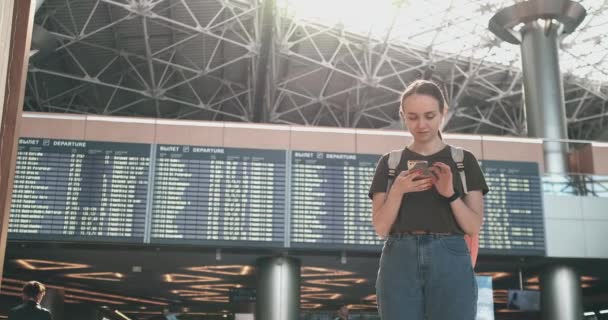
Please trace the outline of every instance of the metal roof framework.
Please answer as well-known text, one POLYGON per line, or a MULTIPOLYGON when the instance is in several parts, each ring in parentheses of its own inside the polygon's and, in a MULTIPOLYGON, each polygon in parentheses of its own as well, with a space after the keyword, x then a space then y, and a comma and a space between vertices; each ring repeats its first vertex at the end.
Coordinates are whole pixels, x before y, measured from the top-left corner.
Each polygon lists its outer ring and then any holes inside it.
MULTIPOLYGON (((138 116, 165 118, 233 121, 364 128, 401 128, 397 108, 400 94, 408 83, 419 78, 432 79, 444 88, 449 107, 444 128, 449 132, 526 136, 519 48, 496 40, 487 29, 487 21, 500 8, 513 2, 466 0, 415 2, 393 1, 381 28, 364 30, 352 27, 348 21, 328 21, 299 15, 296 0, 249 1, 245 0, 47 0, 37 13, 35 22, 57 40, 55 48, 48 54, 33 54, 29 68, 25 107, 29 111, 138 116)), ((589 15, 579 29, 563 40, 561 58, 570 139, 592 140, 608 136, 608 32, 608 1, 590 1, 582 1, 589 15)))

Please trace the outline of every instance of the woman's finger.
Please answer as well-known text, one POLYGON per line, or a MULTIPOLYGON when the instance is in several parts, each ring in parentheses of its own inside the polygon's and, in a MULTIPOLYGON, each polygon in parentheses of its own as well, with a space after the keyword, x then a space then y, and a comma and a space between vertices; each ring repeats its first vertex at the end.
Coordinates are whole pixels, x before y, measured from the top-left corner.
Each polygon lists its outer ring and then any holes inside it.
POLYGON ((430 184, 431 182, 431 178, 423 178, 425 179, 421 179, 416 181, 415 182, 414 186, 419 186, 427 184, 430 184))
POLYGON ((428 183, 427 183, 420 185, 418 188, 418 190, 422 191, 430 189, 432 186, 432 184, 428 183))
POLYGON ((448 173, 444 170, 439 169, 441 168, 435 167, 430 167, 429 170, 430 170, 432 174, 431 174, 433 178, 438 179, 443 175, 447 174, 448 173))
POLYGON ((410 180, 415 179, 413 178, 419 177, 422 173, 422 171, 420 170, 413 170, 415 171, 410 171, 411 173, 406 176, 404 176, 410 180))
POLYGON ((452 169, 446 164, 442 162, 436 162, 432 164, 434 165, 432 166, 438 167, 443 170, 443 169, 450 170, 452 169))

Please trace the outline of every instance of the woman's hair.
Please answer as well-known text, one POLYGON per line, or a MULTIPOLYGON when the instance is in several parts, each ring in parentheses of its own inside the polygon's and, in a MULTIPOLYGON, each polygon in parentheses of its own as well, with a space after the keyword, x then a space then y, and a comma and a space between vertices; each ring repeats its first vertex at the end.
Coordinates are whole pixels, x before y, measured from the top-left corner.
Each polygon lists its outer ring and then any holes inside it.
MULTIPOLYGON (((404 100, 409 97, 415 94, 426 95, 430 96, 437 100, 439 106, 439 110, 442 115, 446 109, 447 103, 441 90, 438 85, 433 82, 426 80, 416 80, 407 87, 403 93, 401 97, 400 110, 404 112, 404 100)), ((443 139, 440 131, 438 131, 439 138, 443 139)))
POLYGON ((444 96, 441 90, 438 85, 433 82, 426 80, 416 80, 407 87, 403 93, 401 97, 401 102, 400 107, 402 111, 404 107, 404 100, 409 97, 415 94, 427 95, 433 97, 438 101, 439 107, 439 111, 443 114, 447 104, 445 100, 444 96))

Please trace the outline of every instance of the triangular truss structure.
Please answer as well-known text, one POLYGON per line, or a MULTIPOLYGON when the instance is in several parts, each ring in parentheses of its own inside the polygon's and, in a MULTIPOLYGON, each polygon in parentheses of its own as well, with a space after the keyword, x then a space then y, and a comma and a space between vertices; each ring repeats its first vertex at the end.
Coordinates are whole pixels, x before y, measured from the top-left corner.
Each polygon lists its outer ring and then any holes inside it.
MULTIPOLYGON (((436 0, 420 1, 370 1, 367 8, 358 6, 365 2, 280 0, 268 1, 237 0, 46 0, 37 13, 35 23, 47 31, 44 35, 55 38, 56 47, 47 54, 32 56, 28 75, 25 111, 56 112, 273 123, 365 128, 395 128, 400 127, 397 108, 400 93, 408 82, 420 78, 433 79, 443 87, 450 107, 445 131, 454 132, 526 136, 522 91, 522 74, 517 47, 498 41, 487 29, 488 20, 495 12, 514 1, 436 0), (344 5, 340 21, 323 16, 333 10, 332 2, 344 5), (358 13, 369 11, 369 23, 349 19, 348 12, 358 13)), ((570 139, 608 139, 606 121, 608 114, 608 37, 605 31, 608 19, 607 1, 587 0, 581 2, 588 12, 587 18, 575 33, 566 37, 562 46, 561 59, 570 139)))

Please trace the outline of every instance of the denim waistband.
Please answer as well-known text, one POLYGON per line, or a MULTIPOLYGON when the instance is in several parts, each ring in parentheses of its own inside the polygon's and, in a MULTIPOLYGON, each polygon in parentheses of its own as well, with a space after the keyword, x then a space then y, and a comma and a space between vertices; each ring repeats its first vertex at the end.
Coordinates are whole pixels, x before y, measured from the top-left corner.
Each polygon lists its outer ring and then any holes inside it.
POLYGON ((388 236, 387 239, 397 240, 400 239, 414 238, 418 237, 423 238, 431 238, 435 239, 444 237, 463 236, 462 234, 454 233, 450 233, 428 232, 421 232, 415 231, 417 232, 411 232, 393 233, 388 236))

